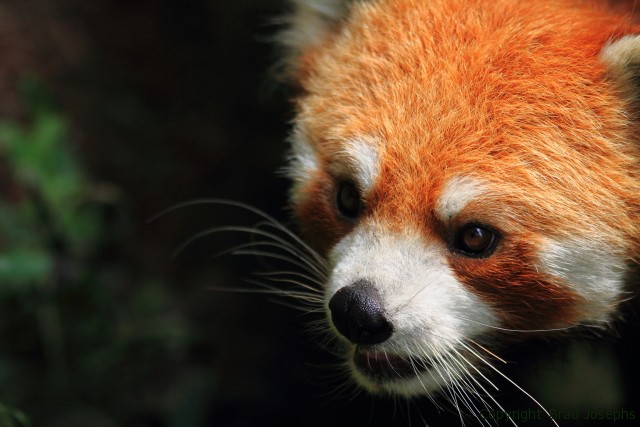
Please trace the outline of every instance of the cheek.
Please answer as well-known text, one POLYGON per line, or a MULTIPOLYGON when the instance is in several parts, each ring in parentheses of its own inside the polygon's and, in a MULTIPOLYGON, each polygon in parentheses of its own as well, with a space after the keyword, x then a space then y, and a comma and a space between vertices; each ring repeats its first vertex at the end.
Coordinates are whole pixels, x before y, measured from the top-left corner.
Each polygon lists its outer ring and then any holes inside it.
POLYGON ((330 249, 343 237, 349 232, 352 227, 337 217, 335 209, 335 199, 333 179, 328 175, 319 173, 313 181, 300 189, 299 201, 293 208, 299 222, 300 232, 312 247, 322 255, 326 256, 330 249))
POLYGON ((470 259, 454 255, 449 255, 449 261, 459 281, 466 287, 495 309, 499 315, 505 328, 529 330, 550 328, 566 326, 575 322, 580 298, 575 292, 563 286, 551 277, 540 272, 536 269, 534 261, 536 252, 531 244, 519 243, 506 243, 499 253, 488 259, 470 259))

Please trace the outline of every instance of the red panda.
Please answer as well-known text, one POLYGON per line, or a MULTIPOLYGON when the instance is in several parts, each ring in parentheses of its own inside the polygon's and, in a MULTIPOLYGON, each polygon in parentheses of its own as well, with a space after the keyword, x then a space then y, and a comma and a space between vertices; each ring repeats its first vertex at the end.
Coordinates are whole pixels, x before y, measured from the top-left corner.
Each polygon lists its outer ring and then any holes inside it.
POLYGON ((474 378, 482 374, 492 349, 523 338, 521 331, 541 333, 578 327, 603 327, 614 319, 619 306, 638 285, 637 265, 640 258, 640 24, 633 14, 634 1, 521 0, 295 0, 289 27, 280 37, 287 48, 286 71, 300 91, 294 101, 296 112, 287 172, 292 181, 291 202, 305 240, 327 262, 321 300, 331 332, 343 343, 345 361, 355 382, 371 392, 404 396, 431 395, 459 378, 479 392, 487 391, 474 378))

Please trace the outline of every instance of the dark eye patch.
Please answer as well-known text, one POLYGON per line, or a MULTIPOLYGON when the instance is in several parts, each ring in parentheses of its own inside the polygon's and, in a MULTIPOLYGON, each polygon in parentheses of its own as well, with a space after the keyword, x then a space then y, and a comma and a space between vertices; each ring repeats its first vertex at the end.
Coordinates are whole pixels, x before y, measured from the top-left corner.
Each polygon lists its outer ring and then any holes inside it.
POLYGON ((349 181, 342 181, 337 184, 336 199, 336 207, 341 216, 351 220, 355 219, 360 215, 362 208, 362 198, 359 190, 353 182, 349 181))

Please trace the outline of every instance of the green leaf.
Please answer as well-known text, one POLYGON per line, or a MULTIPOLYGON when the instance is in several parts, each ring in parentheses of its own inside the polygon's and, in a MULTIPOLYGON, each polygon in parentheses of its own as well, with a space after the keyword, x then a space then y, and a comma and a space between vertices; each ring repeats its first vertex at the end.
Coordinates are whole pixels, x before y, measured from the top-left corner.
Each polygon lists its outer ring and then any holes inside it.
POLYGON ((46 252, 38 250, 15 250, 0 255, 0 285, 12 284, 19 285, 30 283, 38 283, 42 281, 51 274, 53 266, 52 258, 46 252))
POLYGON ((25 224, 33 229, 43 225, 41 217, 34 215, 34 205, 41 213, 44 209, 48 214, 49 222, 44 226, 62 236, 74 247, 82 248, 94 240, 100 229, 100 220, 96 212, 89 203, 91 192, 91 183, 86 177, 76 157, 69 136, 69 127, 66 120, 53 107, 46 93, 36 79, 32 78, 25 81, 24 90, 32 110, 32 118, 30 124, 24 127, 12 122, 0 122, 0 155, 8 166, 15 185, 28 195, 19 203, 13 201, 14 219, 0 218, 0 226, 13 223, 25 224))

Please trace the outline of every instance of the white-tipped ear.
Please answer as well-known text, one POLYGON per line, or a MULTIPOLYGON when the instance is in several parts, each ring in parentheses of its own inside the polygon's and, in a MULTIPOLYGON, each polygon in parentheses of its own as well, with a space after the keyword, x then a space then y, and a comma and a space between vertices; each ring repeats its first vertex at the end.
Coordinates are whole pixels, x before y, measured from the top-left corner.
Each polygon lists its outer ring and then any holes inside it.
POLYGON ((348 16, 351 4, 356 0, 290 0, 293 7, 293 12, 288 18, 288 28, 279 35, 280 42, 287 50, 289 66, 294 65, 296 58, 306 49, 323 41, 331 33, 336 31, 341 21, 348 16))
POLYGON ((635 102, 640 101, 640 35, 629 35, 607 44, 602 50, 600 54, 600 58, 606 65, 612 77, 617 80, 620 85, 621 90, 635 102))

